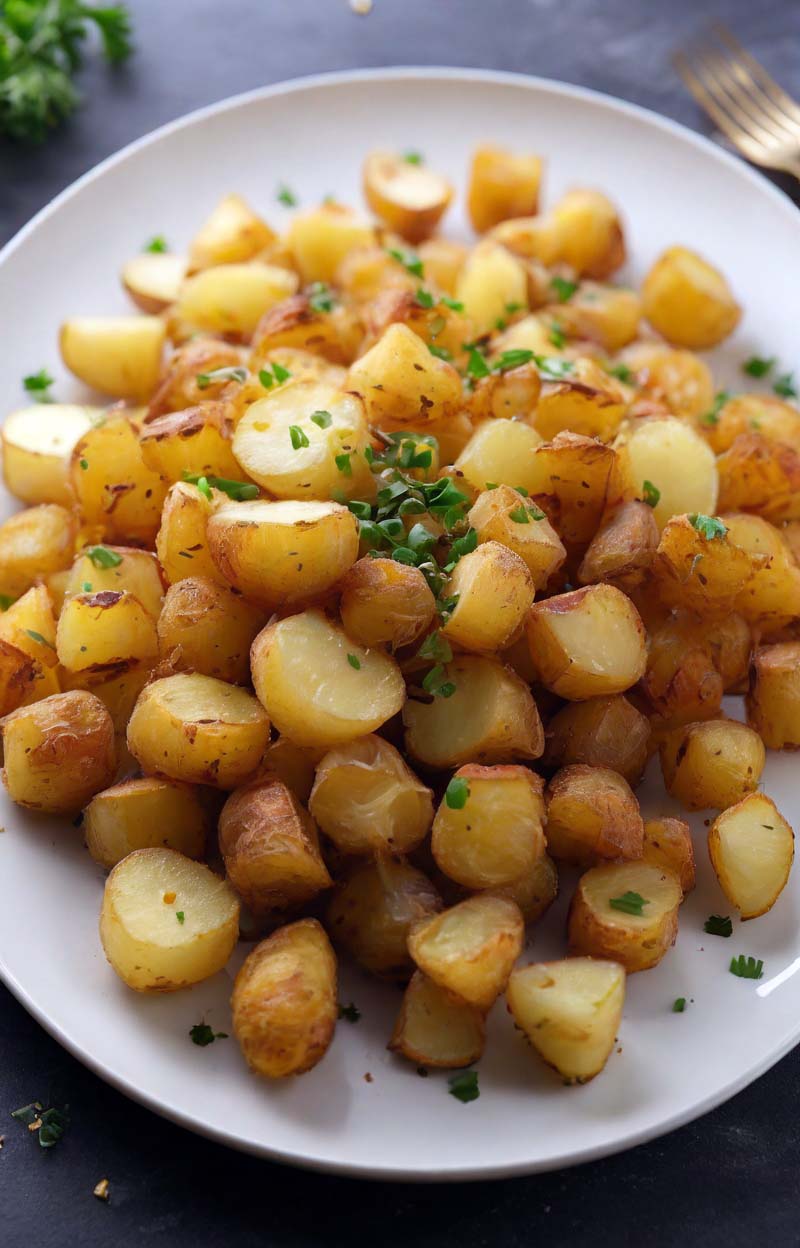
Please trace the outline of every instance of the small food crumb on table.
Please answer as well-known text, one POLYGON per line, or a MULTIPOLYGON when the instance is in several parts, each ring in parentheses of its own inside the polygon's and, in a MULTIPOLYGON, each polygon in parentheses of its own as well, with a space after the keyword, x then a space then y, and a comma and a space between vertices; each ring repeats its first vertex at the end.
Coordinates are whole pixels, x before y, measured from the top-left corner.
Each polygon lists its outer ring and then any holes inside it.
POLYGON ((95 1186, 93 1190, 93 1195, 100 1200, 108 1202, 109 1198, 109 1182, 108 1178, 102 1178, 95 1186))

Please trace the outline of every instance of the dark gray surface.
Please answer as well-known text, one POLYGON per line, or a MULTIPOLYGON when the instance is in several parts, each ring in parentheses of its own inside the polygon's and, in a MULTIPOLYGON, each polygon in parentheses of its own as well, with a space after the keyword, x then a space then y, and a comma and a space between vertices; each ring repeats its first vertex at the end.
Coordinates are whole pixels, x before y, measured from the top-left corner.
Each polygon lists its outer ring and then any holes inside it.
MULTIPOLYGON (((739 1245, 759 1236, 781 1245, 800 1241, 800 1052, 796 1052, 728 1105, 660 1141, 607 1161, 536 1178, 445 1187, 387 1186, 301 1174, 227 1151, 166 1123, 107 1088, 53 1042, 0 987, 0 1199, 0 1242, 14 1248, 26 1241, 91 1248, 116 1242, 128 1244, 298 1248, 375 1239, 385 1248, 407 1243, 426 1248, 534 1245, 544 1239, 554 1245, 739 1245), (32 1136, 8 1117, 10 1110, 33 1099, 72 1107, 70 1132, 54 1152, 43 1154, 32 1136), (92 1197, 93 1185, 106 1175, 111 1181, 111 1202, 105 1206, 92 1197)), ((705 132, 710 129, 669 68, 668 53, 712 15, 724 19, 794 95, 800 98, 800 6, 787 0, 719 0, 713 9, 683 0, 657 5, 647 0, 377 0, 370 18, 353 17, 344 0, 132 0, 139 55, 116 75, 94 62, 82 77, 88 103, 76 119, 40 150, 0 147, 0 244, 65 185, 125 143, 197 106, 280 79, 340 68, 416 63, 479 66, 527 72, 587 85, 638 102, 705 132)), ((31 922, 36 923, 35 882, 31 882, 31 922)))

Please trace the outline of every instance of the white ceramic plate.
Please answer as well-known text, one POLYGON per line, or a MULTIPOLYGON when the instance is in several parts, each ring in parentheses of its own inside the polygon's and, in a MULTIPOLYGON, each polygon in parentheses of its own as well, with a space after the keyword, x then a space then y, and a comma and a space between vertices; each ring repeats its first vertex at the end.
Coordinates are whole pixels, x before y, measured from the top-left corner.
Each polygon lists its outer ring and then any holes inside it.
MULTIPOLYGON (((729 941, 704 935, 701 923, 711 913, 729 911, 708 867, 702 818, 695 819, 700 883, 683 908, 678 944, 656 971, 631 977, 619 1045, 604 1074, 584 1088, 564 1088, 530 1053, 499 1002, 492 1016, 486 1056, 480 1066, 481 1099, 465 1106, 448 1094, 445 1074, 422 1078, 384 1050, 399 995, 346 969, 340 995, 363 1012, 358 1026, 342 1022, 326 1060, 302 1078, 272 1087, 248 1076, 233 1038, 202 1049, 190 1044, 188 1029, 202 1019, 227 1032, 231 974, 170 997, 142 998, 124 989, 105 962, 96 932, 102 882, 72 826, 27 817, 3 799, 0 821, 0 974, 19 999, 63 1045, 116 1087, 185 1126, 254 1153, 316 1168, 380 1178, 459 1179, 528 1173, 602 1156, 661 1134, 717 1105, 768 1068, 800 1038, 799 871, 769 916, 736 928, 729 941), (758 983, 733 977, 726 968, 733 953, 762 957, 766 976, 758 983), (670 1013, 678 995, 691 1001, 684 1014, 670 1013)), ((484 138, 543 153, 547 160, 546 201, 575 184, 606 188, 624 210, 633 258, 629 274, 637 278, 664 245, 679 241, 698 247, 726 272, 746 309, 741 329, 718 364, 722 379, 736 383, 738 361, 755 350, 794 365, 800 306, 800 217, 788 200, 739 162, 690 132, 641 110, 587 91, 523 77, 475 71, 413 69, 326 76, 271 88, 201 111, 129 147, 75 184, 35 219, 0 256, 4 366, 0 371, 0 411, 10 411, 23 400, 18 378, 45 365, 57 378, 61 397, 81 394, 58 367, 57 326, 68 314, 120 312, 128 307, 115 279, 122 263, 158 232, 178 250, 222 193, 237 189, 280 226, 286 213, 275 201, 276 185, 285 181, 307 205, 331 192, 358 203, 361 157, 374 146, 418 149, 462 187, 472 145, 484 138)), ((793 824, 800 822, 795 756, 771 756, 764 786, 793 824)), ((533 937, 536 956, 553 956, 561 947, 566 896, 533 937)), ((667 808, 657 782, 640 791, 645 811, 667 808)), ((448 228, 464 229, 455 212, 448 228)))

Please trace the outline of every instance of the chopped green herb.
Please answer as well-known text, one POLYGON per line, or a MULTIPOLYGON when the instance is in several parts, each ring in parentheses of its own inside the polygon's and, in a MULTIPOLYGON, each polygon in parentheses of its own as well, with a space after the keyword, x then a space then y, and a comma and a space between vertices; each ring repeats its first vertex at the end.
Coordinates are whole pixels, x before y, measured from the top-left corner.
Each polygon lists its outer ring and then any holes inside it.
POLYGON ((491 371, 485 357, 479 349, 475 345, 470 345, 468 349, 468 356, 467 373, 469 377, 477 380, 489 376, 491 371))
POLYGON ((87 593, 92 593, 92 583, 87 581, 82 583, 82 592, 87 593))
POLYGON ((770 372, 777 362, 775 357, 764 358, 756 356, 752 356, 741 365, 742 371, 746 374, 755 378, 763 378, 770 372))
POLYGON ((312 283, 308 289, 308 293, 309 305, 313 311, 321 313, 329 313, 333 311, 335 306, 335 298, 326 282, 317 281, 312 283))
POLYGON ((447 348, 439 346, 435 344, 428 344, 428 348, 431 354, 437 358, 447 361, 451 361, 453 357, 451 352, 447 348))
POLYGON ((732 958, 729 967, 730 973, 741 978, 747 978, 757 980, 763 977, 763 960, 757 960, 752 956, 747 957, 742 954, 732 958))
POLYGON ((199 491, 211 502, 212 494, 207 478, 204 476, 199 476, 196 484, 199 491))
POLYGON ((25 1126, 32 1126, 33 1123, 38 1120, 42 1107, 41 1103, 35 1102, 10 1112, 10 1116, 25 1126))
POLYGON ((260 383, 267 389, 271 389, 273 385, 281 383, 289 379, 292 375, 290 371, 277 363, 272 363, 271 372, 269 367, 260 370, 258 375, 260 383))
POLYGON ((445 801, 447 806, 451 809, 455 809, 459 810, 464 808, 470 795, 469 785, 466 779, 456 776, 451 779, 445 792, 445 801))
POLYGON ((563 329, 558 324, 554 322, 551 327, 549 333, 549 341, 556 349, 560 350, 564 348, 566 344, 566 335, 563 329))
POLYGON ((420 165, 424 163, 424 157, 419 151, 405 151, 402 156, 403 161, 412 165, 420 165))
POLYGON ((508 327, 508 323, 505 319, 501 317, 496 319, 495 324, 495 329, 500 332, 504 331, 508 327))
POLYGON ((361 1019, 361 1012, 352 1001, 350 1004, 346 1005, 339 1004, 338 1015, 339 1019, 344 1019, 353 1025, 361 1019))
POLYGON ((328 428, 332 423, 332 416, 328 411, 322 410, 317 410, 311 414, 310 418, 313 423, 322 429, 328 428))
POLYGON ((788 372, 778 377, 773 385, 773 392, 777 395, 784 398, 794 398, 798 397, 798 392, 794 378, 794 373, 788 372))
POLYGON ((351 653, 348 653, 347 658, 349 664, 353 669, 357 670, 361 670, 361 664, 359 658, 355 655, 351 653))
POLYGON ((220 1032, 215 1033, 209 1025, 205 1023, 201 1023, 193 1026, 190 1030, 189 1034, 193 1043, 201 1047, 207 1046, 213 1043, 217 1038, 228 1038, 228 1034, 220 1032))
POLYGON ((122 557, 104 545, 96 545, 85 549, 84 553, 96 567, 101 568, 108 569, 119 566, 122 562, 122 557))
POLYGON ((272 368, 275 379, 279 384, 284 382, 289 379, 292 375, 290 371, 279 363, 274 361, 272 368))
MULTIPOLYGON (((24 389, 38 402, 42 403, 51 402, 50 388, 54 385, 54 380, 44 369, 40 369, 37 373, 25 376, 23 380, 24 389)), ((2 97, 0 97, 0 113, 2 110, 2 97)), ((0 33, 0 49, 2 49, 2 37, 0 33)))
POLYGON ((446 320, 440 313, 431 321, 428 328, 431 336, 435 337, 446 327, 446 320))
POLYGON ((644 480, 642 490, 642 501, 652 508, 657 506, 661 497, 661 492, 650 480, 644 480))
POLYGON ((4 594, 0 594, 0 611, 6 612, 9 608, 18 599, 4 594))
POLYGON ((564 303, 569 301, 578 288, 578 283, 563 278, 559 276, 554 276, 550 283, 550 288, 556 296, 559 302, 564 303))
POLYGON ((543 379, 555 381, 562 380, 575 370, 571 361, 555 357, 543 356, 534 354, 533 358, 543 379))
POLYGON ((296 207, 298 203, 296 196, 285 184, 280 184, 276 192, 276 200, 288 208, 296 207))
POLYGON ((530 515, 528 509, 523 505, 521 505, 509 512, 509 518, 516 523, 522 524, 526 524, 530 523, 530 515))
POLYGON ((509 315, 513 315, 520 311, 527 310, 525 304, 517 302, 509 302, 505 304, 505 312, 509 315))
POLYGON ((247 369, 239 366, 219 367, 206 373, 197 374, 195 380, 199 389, 203 390, 215 383, 230 381, 242 383, 247 380, 247 369))
POLYGON ((727 916, 712 915, 704 922, 704 932, 726 938, 731 936, 733 930, 731 918, 727 916))
POLYGON ((723 521, 718 518, 692 512, 687 518, 694 529, 707 541, 724 538, 728 530, 723 521))
POLYGON ((685 1011, 686 1007, 686 998, 680 997, 675 999, 672 1006, 672 1012, 681 1013, 685 1011))
POLYGON ((291 444, 294 450, 308 447, 310 445, 308 437, 302 429, 296 425, 291 425, 289 429, 291 444))
POLYGON ((433 696, 438 696, 446 698, 450 697, 456 690, 455 684, 445 679, 446 671, 443 665, 437 664, 423 679, 422 686, 425 691, 433 696))
POLYGON ((146 253, 161 254, 168 252, 169 248, 166 239, 162 235, 158 235, 151 238, 144 246, 142 250, 146 253))
POLYGON ((43 1111, 41 1103, 37 1102, 12 1112, 11 1116, 31 1130, 38 1133, 38 1140, 41 1147, 47 1149, 54 1147, 63 1136, 67 1126, 68 1120, 65 1112, 52 1108, 43 1111))
POLYGON ((412 249, 404 248, 388 248, 387 251, 390 257, 402 265, 409 274, 422 278, 424 277, 424 266, 422 261, 417 254, 412 249))
POLYGON ((474 551, 477 547, 477 531, 473 528, 469 528, 465 534, 454 541, 451 546, 450 551, 450 560, 446 566, 445 570, 449 573, 463 556, 474 551))
POLYGON ((643 898, 637 893, 629 890, 620 896, 609 900, 610 907, 628 914, 641 917, 643 914, 643 906, 650 904, 648 900, 643 898))
POLYGON ((493 366, 493 370, 497 372, 503 373, 521 366, 529 362, 535 357, 533 351, 525 349, 514 349, 502 352, 499 358, 493 366))
POLYGON ((624 362, 607 367, 606 371, 612 376, 626 384, 632 384, 634 379, 634 373, 624 362))
POLYGON ((450 1094, 463 1103, 468 1103, 477 1099, 480 1094, 478 1082, 478 1071, 472 1070, 470 1071, 463 1071, 449 1077, 448 1082, 450 1094))
POLYGON ((451 310, 458 312, 464 312, 464 303, 461 301, 446 295, 441 295, 439 302, 451 310))
POLYGON ((699 417, 702 423, 712 426, 716 426, 719 422, 719 416, 722 409, 732 396, 727 390, 723 390, 716 393, 711 409, 699 417))
POLYGON ((177 911, 175 916, 178 923, 182 926, 185 922, 185 912, 181 911, 177 911))
POLYGON ((200 489, 200 482, 203 478, 208 485, 224 493, 234 501, 245 501, 257 498, 259 494, 259 488, 256 484, 249 482, 243 482, 212 476, 202 478, 196 474, 184 473, 184 479, 187 483, 196 484, 200 489))
POLYGON ((88 470, 89 466, 88 462, 85 458, 81 458, 79 462, 80 468, 84 471, 88 470))
POLYGON ((342 453, 335 456, 335 464, 340 473, 346 476, 352 476, 351 453, 342 453))
POLYGON ((415 299, 419 306, 430 309, 434 307, 435 301, 433 294, 421 286, 416 292, 415 299))

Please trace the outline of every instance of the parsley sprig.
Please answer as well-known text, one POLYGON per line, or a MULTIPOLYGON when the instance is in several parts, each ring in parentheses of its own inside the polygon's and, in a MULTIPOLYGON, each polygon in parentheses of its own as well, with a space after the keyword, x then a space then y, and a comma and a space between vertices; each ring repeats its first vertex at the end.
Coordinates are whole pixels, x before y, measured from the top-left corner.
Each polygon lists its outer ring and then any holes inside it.
POLYGON ((189 1032, 190 1037, 193 1043, 200 1047, 205 1047, 211 1044, 218 1038, 228 1038, 228 1033, 215 1032, 206 1022, 193 1025, 189 1032))
POLYGON ((711 915, 704 923, 704 930, 706 933, 726 938, 732 935, 733 928, 730 916, 711 915))
POLYGON ((57 1144, 64 1134, 68 1121, 66 1112, 53 1108, 44 1110, 40 1102, 34 1102, 11 1112, 11 1117, 27 1127, 31 1133, 37 1132, 40 1147, 47 1149, 51 1148, 57 1144))
MULTIPOLYGON (((23 380, 23 388, 39 403, 48 403, 53 401, 49 391, 54 384, 54 380, 45 369, 40 369, 37 373, 25 376, 23 380)), ((2 54, 2 44, 0 40, 0 57, 2 54)))

